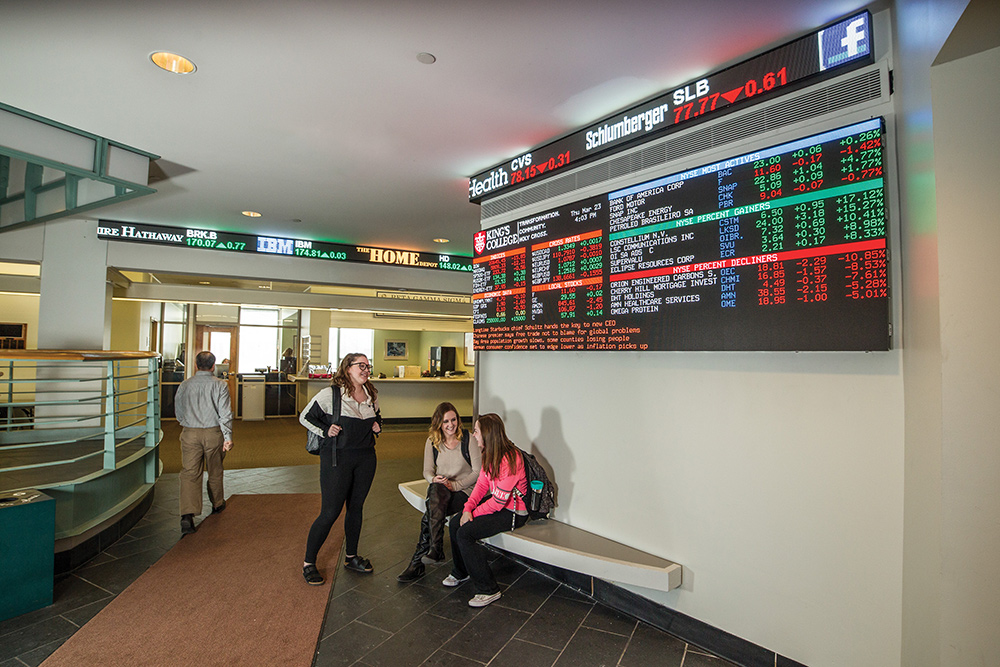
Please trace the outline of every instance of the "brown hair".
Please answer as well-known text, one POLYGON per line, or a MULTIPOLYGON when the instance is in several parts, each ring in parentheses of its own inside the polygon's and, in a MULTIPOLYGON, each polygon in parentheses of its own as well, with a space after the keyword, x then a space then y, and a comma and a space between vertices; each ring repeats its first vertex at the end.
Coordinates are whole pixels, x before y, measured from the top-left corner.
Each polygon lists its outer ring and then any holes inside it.
MULTIPOLYGON (((346 389, 349 393, 353 391, 354 387, 348 373, 348 368, 355 363, 357 359, 363 357, 367 359, 367 355, 363 353, 350 353, 345 355, 341 361, 337 370, 333 376, 330 384, 346 389)), ((377 397, 377 390, 369 380, 365 382, 364 387, 374 403, 377 397)))
POLYGON ((516 469, 518 456, 515 444, 507 437, 502 419, 495 412, 479 416, 478 422, 483 442, 482 463, 482 470, 491 478, 499 477, 502 461, 506 460, 508 468, 512 473, 516 469))
POLYGON ((464 431, 461 417, 454 405, 449 402, 442 402, 436 408, 432 416, 431 424, 428 432, 433 446, 440 451, 440 444, 445 440, 445 436, 441 427, 445 416, 449 411, 455 413, 458 421, 458 429, 455 435, 460 439, 463 437, 464 431))

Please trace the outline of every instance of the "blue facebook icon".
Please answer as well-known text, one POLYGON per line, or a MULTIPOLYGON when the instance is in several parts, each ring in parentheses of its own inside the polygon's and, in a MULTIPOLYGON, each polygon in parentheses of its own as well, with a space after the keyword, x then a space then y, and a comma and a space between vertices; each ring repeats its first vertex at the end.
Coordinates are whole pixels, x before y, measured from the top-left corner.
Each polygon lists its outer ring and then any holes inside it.
POLYGON ((870 32, 867 13, 848 19, 818 32, 819 62, 821 71, 841 65, 869 54, 871 47, 870 32))

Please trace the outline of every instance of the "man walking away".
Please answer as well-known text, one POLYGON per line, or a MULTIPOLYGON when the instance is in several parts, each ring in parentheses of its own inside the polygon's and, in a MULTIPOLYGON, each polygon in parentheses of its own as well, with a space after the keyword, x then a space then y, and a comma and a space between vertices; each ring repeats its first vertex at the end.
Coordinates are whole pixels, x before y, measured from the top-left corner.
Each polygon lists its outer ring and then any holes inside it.
POLYGON ((182 469, 179 476, 179 494, 182 536, 195 532, 194 517, 202 512, 202 469, 208 472, 208 494, 213 513, 222 512, 226 505, 223 489, 223 458, 232 447, 232 412, 227 382, 214 376, 216 356, 208 351, 200 351, 196 357, 196 373, 179 386, 175 396, 175 414, 182 427, 180 438, 182 458, 182 469))

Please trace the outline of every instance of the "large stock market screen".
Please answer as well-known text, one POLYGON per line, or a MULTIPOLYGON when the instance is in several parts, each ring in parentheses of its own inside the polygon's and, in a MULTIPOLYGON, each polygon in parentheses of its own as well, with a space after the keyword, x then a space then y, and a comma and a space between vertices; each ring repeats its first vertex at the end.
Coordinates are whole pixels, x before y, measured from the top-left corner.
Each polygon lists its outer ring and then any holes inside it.
POLYGON ((737 156, 562 206, 479 232, 474 239, 474 343, 477 350, 542 350, 865 351, 890 349, 891 341, 882 118, 875 119, 737 156))

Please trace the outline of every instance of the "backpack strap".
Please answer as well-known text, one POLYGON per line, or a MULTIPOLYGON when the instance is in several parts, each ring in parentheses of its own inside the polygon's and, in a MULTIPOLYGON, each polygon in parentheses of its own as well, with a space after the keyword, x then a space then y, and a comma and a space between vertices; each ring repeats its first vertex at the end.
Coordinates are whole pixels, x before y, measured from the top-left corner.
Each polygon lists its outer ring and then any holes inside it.
MULTIPOLYGON (((531 517, 530 513, 529 504, 527 500, 517 487, 516 482, 508 499, 514 496, 516 496, 521 499, 529 518, 531 517)), ((528 472, 527 461, 524 450, 515 446, 522 460, 522 469, 523 469, 526 481, 530 489, 530 481, 528 478, 528 472)), ((512 525, 511 530, 515 530, 514 518, 512 518, 512 525)), ((504 506, 506 509, 506 502, 504 506)))
POLYGON ((337 385, 332 385, 332 411, 331 413, 332 421, 335 422, 340 419, 342 408, 342 389, 337 385))
POLYGON ((471 458, 469 446, 470 446, 470 435, 467 430, 463 430, 463 436, 462 434, 461 444, 462 454, 466 461, 471 467, 471 458))

